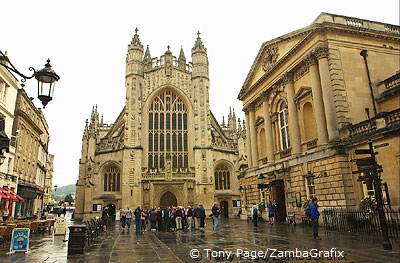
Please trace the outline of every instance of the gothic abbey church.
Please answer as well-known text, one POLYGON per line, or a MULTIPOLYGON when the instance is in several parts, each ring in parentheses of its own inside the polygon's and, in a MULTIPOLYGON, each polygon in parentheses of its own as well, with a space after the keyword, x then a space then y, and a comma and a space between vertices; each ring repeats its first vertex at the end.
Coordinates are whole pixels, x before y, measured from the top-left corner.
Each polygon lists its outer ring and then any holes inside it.
POLYGON ((85 219, 101 215, 102 208, 107 207, 113 211, 123 208, 150 207, 164 207, 178 205, 183 206, 201 204, 209 210, 214 202, 220 203, 224 208, 225 216, 235 214, 240 204, 240 196, 238 180, 235 173, 240 165, 238 154, 245 128, 236 119, 234 111, 230 111, 227 124, 218 124, 209 107, 209 72, 207 52, 199 33, 191 52, 192 62, 187 62, 182 48, 177 60, 169 49, 161 57, 152 59, 148 45, 145 52, 136 29, 128 49, 126 60, 125 86, 126 90, 126 102, 121 112, 113 124, 105 124, 99 116, 96 105, 93 109, 90 120, 86 121, 82 142, 82 148, 76 194, 76 219, 85 219))

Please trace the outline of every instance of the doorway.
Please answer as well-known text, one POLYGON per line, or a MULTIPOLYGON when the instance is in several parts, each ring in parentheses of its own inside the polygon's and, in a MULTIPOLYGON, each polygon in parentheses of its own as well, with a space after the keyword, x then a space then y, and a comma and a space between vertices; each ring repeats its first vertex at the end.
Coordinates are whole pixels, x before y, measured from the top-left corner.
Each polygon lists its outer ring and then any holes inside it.
POLYGON ((106 206, 108 210, 108 216, 112 219, 110 220, 115 221, 116 213, 116 208, 115 204, 111 203, 106 206))
POLYGON ((172 206, 177 206, 177 199, 175 195, 168 191, 163 194, 160 199, 160 207, 162 208, 166 208, 172 206))
POLYGON ((276 222, 285 222, 286 220, 286 207, 285 192, 284 181, 282 180, 278 180, 270 183, 271 189, 271 201, 275 200, 277 205, 276 218, 275 217, 276 222))
POLYGON ((228 207, 229 209, 228 202, 224 200, 225 201, 221 201, 220 203, 221 215, 222 216, 225 218, 229 218, 229 212, 228 207))

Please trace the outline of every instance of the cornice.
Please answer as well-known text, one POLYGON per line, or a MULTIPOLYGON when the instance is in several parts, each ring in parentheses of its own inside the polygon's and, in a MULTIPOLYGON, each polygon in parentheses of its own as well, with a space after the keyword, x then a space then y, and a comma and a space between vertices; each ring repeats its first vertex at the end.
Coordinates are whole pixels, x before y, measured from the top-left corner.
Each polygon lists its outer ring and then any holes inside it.
MULTIPOLYGON (((267 46, 274 45, 279 42, 279 38, 273 40, 267 43, 268 45, 263 44, 257 56, 256 60, 253 64, 247 77, 241 89, 237 98, 241 101, 250 92, 261 84, 266 78, 270 76, 279 68, 295 53, 317 33, 321 33, 329 31, 336 32, 346 33, 365 37, 369 37, 393 41, 398 42, 400 39, 400 33, 394 32, 392 31, 388 32, 362 27, 356 27, 334 23, 328 22, 324 22, 320 24, 314 24, 309 31, 303 31, 299 34, 292 35, 292 38, 305 33, 308 32, 305 38, 298 43, 279 60, 275 63, 273 67, 268 71, 251 86, 247 88, 246 87, 251 76, 253 75, 256 65, 258 65, 261 55, 264 51, 267 46)), ((327 51, 322 45, 315 50, 314 56, 318 56, 320 58, 326 55, 327 51)), ((310 62, 315 63, 312 59, 310 62)))

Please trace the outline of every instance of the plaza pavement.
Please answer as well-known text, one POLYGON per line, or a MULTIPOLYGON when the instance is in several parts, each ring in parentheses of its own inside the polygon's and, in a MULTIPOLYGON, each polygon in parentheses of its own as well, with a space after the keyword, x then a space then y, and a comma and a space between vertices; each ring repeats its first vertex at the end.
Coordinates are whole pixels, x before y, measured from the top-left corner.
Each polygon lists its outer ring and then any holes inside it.
MULTIPOLYGON (((222 262, 227 260, 226 254, 220 259, 207 257, 207 251, 231 251, 235 252, 242 251, 266 251, 266 248, 282 250, 308 250, 312 249, 329 250, 333 248, 344 251, 345 259, 312 259, 274 258, 261 258, 254 260, 232 256, 228 258, 229 261, 238 262, 349 262, 375 262, 380 263, 399 262, 400 256, 399 240, 392 240, 393 251, 383 251, 381 244, 381 238, 377 236, 363 235, 357 236, 346 233, 328 232, 321 229, 320 234, 323 240, 315 240, 311 238, 311 228, 307 226, 279 225, 270 226, 266 223, 260 223, 257 229, 247 222, 236 219, 223 220, 218 233, 213 233, 210 220, 208 218, 205 231, 152 232, 148 231, 143 234, 136 234, 133 228, 130 232, 121 230, 118 224, 110 228, 107 232, 102 234, 86 251, 84 255, 76 255, 67 257, 67 242, 63 241, 63 237, 58 236, 54 237, 49 233, 33 234, 30 245, 30 250, 27 254, 17 253, 6 256, 4 249, 0 255, 0 263, 7 263, 101 263, 116 262, 127 263, 144 262, 148 263, 155 262, 173 263, 180 262, 222 262), (189 254, 192 249, 198 249, 194 255, 199 257, 197 261, 191 258, 189 254)), ((269 250, 270 255, 273 250, 269 250)))

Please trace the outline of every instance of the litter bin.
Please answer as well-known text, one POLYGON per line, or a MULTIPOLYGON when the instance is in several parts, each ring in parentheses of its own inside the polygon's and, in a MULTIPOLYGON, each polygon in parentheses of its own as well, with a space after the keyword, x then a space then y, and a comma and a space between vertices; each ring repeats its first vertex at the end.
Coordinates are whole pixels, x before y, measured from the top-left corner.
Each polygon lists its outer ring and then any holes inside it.
POLYGON ((69 226, 69 230, 68 251, 68 255, 79 254, 83 254, 86 242, 86 225, 72 225, 74 226, 69 226))

